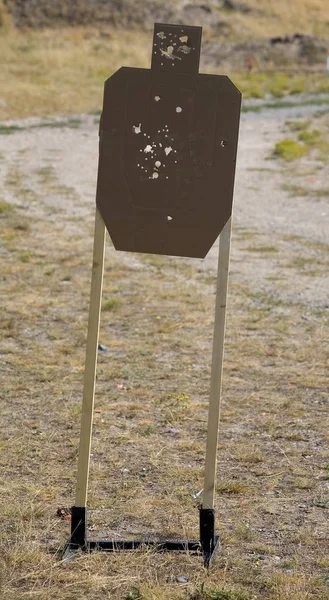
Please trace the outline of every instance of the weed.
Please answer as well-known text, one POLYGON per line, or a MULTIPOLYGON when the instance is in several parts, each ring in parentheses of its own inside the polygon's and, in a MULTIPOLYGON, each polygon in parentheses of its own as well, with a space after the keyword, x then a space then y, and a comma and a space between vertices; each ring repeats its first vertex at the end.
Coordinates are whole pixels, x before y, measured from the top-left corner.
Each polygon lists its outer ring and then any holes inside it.
POLYGON ((0 124, 0 135, 9 135, 21 130, 22 129, 18 126, 10 125, 12 126, 7 126, 2 124, 1 126, 0 124))
POLYGON ((31 258, 31 252, 22 252, 18 254, 19 258, 23 263, 27 263, 30 262, 31 258))
POLYGON ((277 156, 284 159, 284 160, 291 161, 295 160, 301 157, 306 153, 307 149, 306 145, 302 145, 295 141, 287 138, 276 144, 273 152, 274 156, 277 156))
MULTIPOLYGON (((260 104, 250 105, 242 105, 242 112, 259 112, 265 109, 295 108, 306 106, 321 106, 329 104, 329 98, 318 97, 314 97, 306 100, 302 100, 298 102, 293 102, 288 100, 284 100, 275 102, 265 102, 260 104)), ((319 113, 320 115, 327 111, 326 110, 319 113)))
POLYGON ((321 135, 321 133, 319 130, 315 130, 311 131, 304 130, 299 133, 298 138, 301 142, 302 141, 308 145, 312 145, 316 143, 319 139, 321 135))
POLYGON ((245 250, 249 252, 260 253, 274 253, 278 252, 278 248, 274 246, 250 246, 245 249, 245 250))
POLYGON ((249 492, 249 486, 246 484, 242 482, 234 480, 219 480, 217 486, 217 490, 219 494, 240 494, 249 492))
POLYGON ((146 424, 143 425, 140 430, 140 435, 144 436, 148 436, 155 433, 156 431, 156 429, 154 425, 146 423, 146 424))
POLYGON ((118 298, 112 298, 105 301, 102 306, 102 310, 107 311, 111 311, 119 309, 122 305, 122 300, 118 298))
POLYGON ((134 589, 130 592, 127 592, 129 593, 125 596, 124 600, 143 600, 143 596, 139 590, 138 589, 134 589))
POLYGON ((312 121, 290 121, 286 122, 286 124, 291 130, 292 131, 301 131, 306 130, 309 126, 311 122, 312 121))
POLYGON ((252 600, 252 597, 250 595, 243 592, 235 591, 226 591, 214 588, 206 591, 202 586, 201 590, 195 594, 191 595, 189 600, 252 600))
POLYGON ((329 197, 329 189, 312 189, 306 188, 292 184, 283 184, 282 189, 289 192, 291 196, 306 196, 311 198, 315 198, 319 199, 329 197))
POLYGON ((13 206, 4 200, 0 200, 0 214, 3 215, 7 215, 12 212, 13 208, 13 206))

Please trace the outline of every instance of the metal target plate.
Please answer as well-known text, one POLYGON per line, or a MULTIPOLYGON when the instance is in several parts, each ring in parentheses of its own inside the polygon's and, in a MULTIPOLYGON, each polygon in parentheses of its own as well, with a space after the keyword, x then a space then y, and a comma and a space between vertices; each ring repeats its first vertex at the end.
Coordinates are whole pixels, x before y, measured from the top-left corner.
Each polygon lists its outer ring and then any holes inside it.
POLYGON ((96 202, 114 245, 117 250, 204 258, 231 215, 240 113, 241 94, 227 76, 198 74, 202 28, 173 25, 155 24, 151 69, 122 68, 105 82, 103 111, 100 130, 100 153, 96 202))

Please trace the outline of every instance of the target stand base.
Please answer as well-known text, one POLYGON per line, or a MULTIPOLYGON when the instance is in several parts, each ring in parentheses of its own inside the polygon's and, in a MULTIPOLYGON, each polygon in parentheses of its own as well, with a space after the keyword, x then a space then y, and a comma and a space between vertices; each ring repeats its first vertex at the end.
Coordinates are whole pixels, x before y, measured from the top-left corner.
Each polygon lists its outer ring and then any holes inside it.
POLYGON ((77 551, 90 552, 95 550, 112 552, 119 551, 130 551, 135 550, 142 546, 151 547, 160 552, 171 551, 176 551, 191 552, 198 555, 203 555, 205 568, 209 567, 216 552, 219 546, 219 536, 215 536, 215 513, 213 509, 200 509, 200 541, 176 540, 163 541, 149 540, 116 540, 112 539, 90 540, 87 539, 87 508, 73 506, 71 510, 72 517, 71 524, 71 536, 69 541, 66 546, 63 558, 65 562, 73 561, 77 551))

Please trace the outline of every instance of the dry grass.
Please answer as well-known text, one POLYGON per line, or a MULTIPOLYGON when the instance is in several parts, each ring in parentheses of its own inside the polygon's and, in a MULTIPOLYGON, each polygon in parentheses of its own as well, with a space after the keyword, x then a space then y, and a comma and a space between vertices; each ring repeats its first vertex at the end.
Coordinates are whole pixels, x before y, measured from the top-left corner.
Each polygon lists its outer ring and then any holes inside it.
MULTIPOLYGON (((57 518, 57 507, 73 504, 89 293, 92 234, 92 210, 79 222, 65 211, 77 192, 57 179, 52 167, 40 166, 28 179, 15 163, 4 176, 4 190, 14 198, 14 204, 0 200, 0 224, 3 243, 3 315, 0 354, 3 381, 0 419, 4 429, 0 445, 1 521, 0 595, 6 600, 96 600, 103 598, 122 600, 323 600, 328 597, 328 555, 329 463, 327 417, 328 317, 325 311, 268 295, 262 290, 242 284, 236 274, 231 280, 216 502, 218 527, 223 546, 213 568, 206 574, 198 557, 155 554, 145 550, 131 554, 81 556, 72 564, 61 563, 60 552, 68 536, 70 523, 57 518), (176 583, 177 574, 189 577, 186 585, 176 583), (43 200, 50 196, 59 204, 55 208, 43 200)), ((192 495, 202 488, 215 283, 213 273, 200 268, 199 262, 152 256, 116 254, 108 247, 100 341, 110 349, 99 354, 89 499, 90 535, 97 536, 164 535, 182 537, 198 537, 198 512, 192 495)), ((8 107, 0 106, 0 118, 97 110, 100 106, 103 79, 122 64, 149 65, 149 35, 117 32, 100 39, 93 29, 19 33, 11 30, 0 39, 1 73, 1 97, 8 107)), ((281 272, 289 268, 289 279, 313 262, 312 252, 317 251, 317 270, 323 273, 328 263, 328 246, 306 248, 303 239, 294 238, 294 255, 284 253, 288 240, 273 235, 269 243, 250 231, 235 231, 234 243, 253 259, 279 260, 281 272)), ((307 18, 306 3, 290 4, 260 2, 258 21, 247 15, 238 17, 252 32, 275 33, 276 23, 285 23, 286 32, 299 27, 312 33, 325 31, 324 2, 312 3, 313 19, 307 18)))
MULTIPOLYGON (((27 31, 23 32, 12 29, 0 31, 0 120, 31 116, 41 117, 57 114, 69 114, 98 112, 101 106, 104 80, 122 65, 148 68, 150 64, 151 36, 149 32, 106 30, 89 27, 72 29, 27 31)), ((250 97, 261 98, 267 95, 279 97, 292 93, 329 91, 329 84, 324 75, 324 66, 317 72, 302 73, 299 69, 286 73, 273 72, 263 73, 229 73, 233 80, 242 91, 245 98, 250 97)), ((248 29, 249 38, 254 34, 248 29)))
POLYGON ((21 32, 12 30, 0 37, 0 80, 1 98, 7 105, 0 107, 0 119, 4 119, 34 115, 41 116, 59 113, 71 114, 99 110, 102 103, 103 83, 110 74, 123 65, 149 66, 150 42, 149 34, 122 32, 107 33, 105 38, 100 36, 98 30, 88 29, 64 29, 59 32, 52 30, 21 32))
POLYGON ((308 0, 295 0, 292 2, 286 2, 283 0, 244 0, 244 4, 251 8, 252 12, 248 14, 233 15, 236 23, 236 27, 241 26, 241 34, 244 30, 244 35, 256 37, 268 37, 278 35, 293 34, 297 32, 311 35, 327 37, 329 33, 329 10, 327 0, 312 0, 311 4, 308 0))
MULTIPOLYGON (((72 564, 62 564, 59 552, 69 534, 69 522, 56 517, 57 507, 73 504, 87 317, 92 235, 92 214, 75 226, 65 212, 70 192, 57 181, 51 169, 40 168, 33 174, 39 186, 37 210, 24 191, 26 183, 18 165, 8 175, 6 186, 17 199, 15 207, 2 202, 0 220, 3 242, 3 317, 1 357, 4 382, 1 415, 3 430, 1 445, 1 531, 2 597, 6 599, 93 600, 97 598, 159 600, 252 600, 323 600, 328 595, 328 454, 327 409, 328 321, 324 311, 308 309, 309 319, 304 320, 305 306, 275 298, 231 278, 216 502, 218 526, 222 541, 221 552, 213 568, 205 574, 199 557, 160 555, 145 550, 134 554, 82 556, 72 564), (56 217, 40 199, 53 193, 61 202, 56 217), (176 583, 177 574, 189 577, 186 585, 176 583)), ((91 536, 140 535, 198 537, 198 512, 192 495, 202 488, 215 282, 212 274, 200 268, 200 262, 153 256, 117 254, 108 247, 100 341, 110 349, 99 354, 89 499, 91 536)), ((257 252, 250 251, 251 260, 276 260, 277 254, 253 232, 235 231, 234 243, 244 248, 255 237, 257 252)), ((308 256, 303 240, 294 239, 296 256, 308 256)), ((271 244, 285 247, 286 241, 272 235, 271 244)), ((327 261, 328 249, 323 245, 320 260, 327 261)), ((290 257, 289 270, 300 268, 290 257)), ((282 267, 288 262, 280 248, 282 267)), ((31 176, 31 193, 35 193, 31 176)))

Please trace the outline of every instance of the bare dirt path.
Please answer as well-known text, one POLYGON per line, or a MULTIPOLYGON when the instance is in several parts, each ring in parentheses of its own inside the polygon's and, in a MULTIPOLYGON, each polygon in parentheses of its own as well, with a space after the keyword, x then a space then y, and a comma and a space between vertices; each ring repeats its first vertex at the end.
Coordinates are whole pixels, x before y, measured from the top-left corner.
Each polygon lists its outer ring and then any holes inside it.
MULTIPOLYGON (((300 186, 311 179, 318 181, 315 187, 327 189, 329 181, 328 168, 319 161, 306 159, 285 165, 280 161, 271 159, 275 143, 288 135, 285 123, 299 119, 310 119, 317 109, 313 105, 287 108, 275 108, 242 114, 234 206, 234 238, 232 250, 232 275, 240 278, 245 282, 294 302, 304 301, 314 306, 328 306, 329 275, 320 268, 324 260, 327 265, 328 251, 329 204, 327 196, 314 199, 307 196, 292 196, 283 188, 293 184, 300 186)), ((61 127, 61 120, 52 122, 52 127, 33 119, 13 124, 23 127, 22 131, 0 136, 1 196, 10 203, 20 204, 27 216, 46 211, 48 221, 62 222, 64 228, 82 233, 84 224, 93 218, 98 153, 97 118, 86 116, 61 127)), ((199 267, 207 271, 216 268, 217 244, 199 267)), ((138 262, 138 257, 123 255, 124 260, 138 262)))

